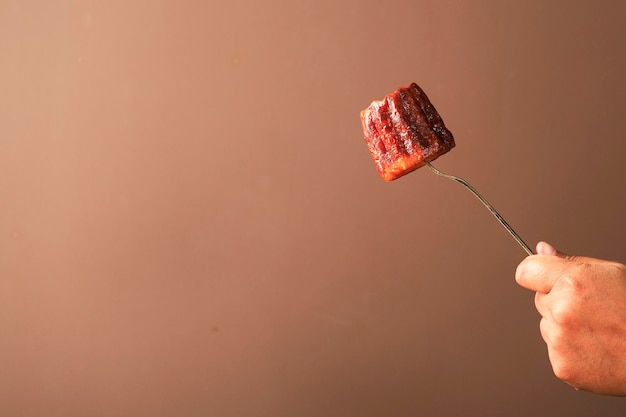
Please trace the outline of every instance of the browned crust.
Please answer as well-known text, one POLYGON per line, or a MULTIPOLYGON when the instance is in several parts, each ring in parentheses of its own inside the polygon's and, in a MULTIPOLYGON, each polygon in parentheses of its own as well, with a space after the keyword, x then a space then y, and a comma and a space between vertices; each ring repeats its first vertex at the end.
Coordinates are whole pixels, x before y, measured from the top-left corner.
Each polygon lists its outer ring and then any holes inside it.
POLYGON ((361 112, 364 137, 376 165, 377 170, 386 181, 392 181, 424 165, 424 159, 431 161, 451 150, 455 145, 453 134, 446 128, 442 119, 424 92, 415 82, 409 86, 399 88, 394 92, 387 95, 383 100, 373 101, 369 107, 361 112))

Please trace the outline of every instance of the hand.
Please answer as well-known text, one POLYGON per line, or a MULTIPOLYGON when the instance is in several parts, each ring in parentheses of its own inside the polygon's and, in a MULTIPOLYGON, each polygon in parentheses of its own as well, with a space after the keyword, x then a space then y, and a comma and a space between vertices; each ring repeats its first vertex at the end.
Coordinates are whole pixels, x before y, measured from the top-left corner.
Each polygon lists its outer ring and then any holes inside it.
POLYGON ((515 277, 520 286, 536 291, 535 305, 542 318, 540 322, 541 334, 548 347, 549 358, 556 376, 577 389, 610 395, 626 395, 626 265, 592 258, 564 255, 545 242, 537 244, 537 255, 528 256, 517 268, 515 277))

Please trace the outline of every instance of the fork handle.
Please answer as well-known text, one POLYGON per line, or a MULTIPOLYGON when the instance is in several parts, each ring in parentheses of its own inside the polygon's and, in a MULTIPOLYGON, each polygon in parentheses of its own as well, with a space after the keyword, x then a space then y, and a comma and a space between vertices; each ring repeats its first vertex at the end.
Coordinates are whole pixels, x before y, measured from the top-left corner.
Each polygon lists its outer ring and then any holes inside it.
POLYGON ((500 223, 511 235, 524 250, 526 251, 528 255, 533 255, 534 253, 529 247, 503 218, 487 200, 475 189, 466 181, 462 178, 444 173, 437 169, 428 161, 424 160, 424 163, 436 174, 443 177, 457 182, 461 184, 473 193, 481 202, 494 216, 500 223))

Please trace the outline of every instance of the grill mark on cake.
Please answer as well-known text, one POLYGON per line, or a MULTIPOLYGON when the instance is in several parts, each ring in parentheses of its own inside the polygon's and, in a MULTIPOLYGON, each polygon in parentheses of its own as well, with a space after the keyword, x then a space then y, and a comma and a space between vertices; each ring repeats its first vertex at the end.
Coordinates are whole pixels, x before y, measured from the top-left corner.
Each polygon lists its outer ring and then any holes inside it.
POLYGON ((409 87, 419 99, 418 102, 426 118, 428 124, 433 132, 435 133, 436 137, 442 141, 446 149, 454 147, 454 139, 452 133, 446 128, 442 118, 426 94, 416 83, 412 83, 409 87))
POLYGON ((413 99, 411 96, 411 91, 405 88, 400 88, 397 92, 397 98, 400 104, 399 108, 401 109, 402 113, 401 117, 402 117, 407 134, 407 139, 413 154, 422 156, 423 153, 418 141, 419 135, 419 131, 417 127, 417 112, 418 110, 413 99))
POLYGON ((422 154, 425 158, 431 154, 430 150, 436 141, 435 135, 431 130, 428 124, 424 107, 423 97, 420 96, 418 88, 417 90, 409 88, 412 94, 407 94, 407 98, 410 106, 407 111, 412 110, 412 116, 414 131, 414 140, 419 147, 422 154))
POLYGON ((388 95, 381 101, 374 101, 361 115, 365 139, 373 157, 377 170, 386 181, 391 181, 422 166, 424 159, 432 160, 444 154, 455 146, 452 134, 445 126, 443 121, 426 95, 417 84, 413 83, 408 87, 401 87, 394 93, 388 95))
POLYGON ((387 151, 387 157, 392 161, 396 159, 401 154, 401 150, 399 147, 393 131, 391 116, 387 100, 383 100, 380 104, 379 108, 377 121, 379 130, 381 133, 381 139, 384 143, 387 151))
POLYGON ((377 170, 383 177, 385 173, 385 166, 389 164, 391 161, 388 155, 388 152, 382 139, 382 133, 379 129, 380 123, 377 122, 376 117, 378 114, 378 109, 376 105, 371 105, 373 106, 363 111, 362 115, 362 119, 365 135, 365 140, 372 156, 377 170))
POLYGON ((364 124, 367 131, 367 137, 365 138, 368 145, 373 154, 380 156, 386 154, 387 150, 384 143, 380 140, 381 132, 379 131, 379 127, 375 119, 377 112, 374 108, 365 112, 364 117, 364 124))
POLYGON ((385 136, 388 140, 390 151, 390 155, 394 158, 407 156, 408 154, 405 144, 402 139, 401 134, 401 121, 394 103, 390 96, 384 100, 383 112, 382 116, 386 134, 385 136))
POLYGON ((412 83, 409 87, 417 101, 418 102, 428 124, 432 126, 433 117, 437 113, 432 111, 435 109, 425 93, 416 83, 412 83))

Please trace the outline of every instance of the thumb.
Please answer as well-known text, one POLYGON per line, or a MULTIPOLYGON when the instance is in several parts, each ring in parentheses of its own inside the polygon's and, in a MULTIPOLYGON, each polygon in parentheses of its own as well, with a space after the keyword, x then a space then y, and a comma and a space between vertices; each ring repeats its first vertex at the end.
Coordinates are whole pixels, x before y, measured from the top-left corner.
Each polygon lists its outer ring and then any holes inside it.
POLYGON ((613 263, 613 262, 582 256, 567 255, 559 251, 550 244, 541 240, 536 246, 536 254, 541 255, 546 255, 555 256, 559 258, 567 260, 581 263, 596 264, 600 264, 613 263))
POLYGON ((569 259, 566 255, 560 252, 550 244, 542 241, 536 245, 536 254, 525 258, 518 266, 514 277, 520 286, 537 292, 546 293, 550 292, 554 284, 561 274, 562 270, 569 259))

